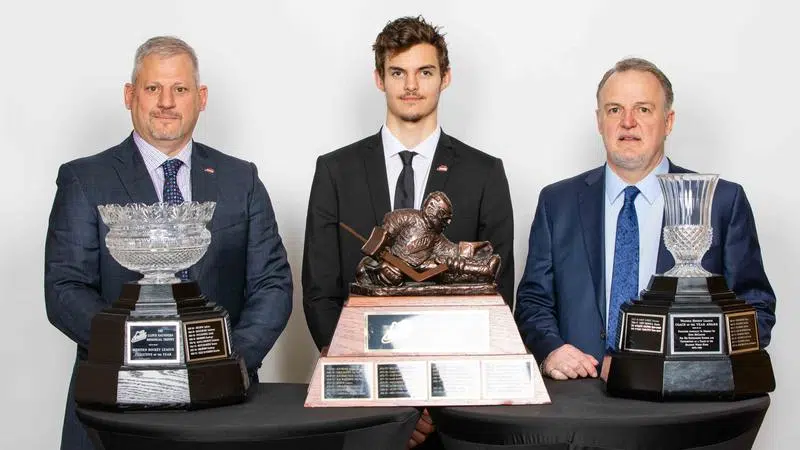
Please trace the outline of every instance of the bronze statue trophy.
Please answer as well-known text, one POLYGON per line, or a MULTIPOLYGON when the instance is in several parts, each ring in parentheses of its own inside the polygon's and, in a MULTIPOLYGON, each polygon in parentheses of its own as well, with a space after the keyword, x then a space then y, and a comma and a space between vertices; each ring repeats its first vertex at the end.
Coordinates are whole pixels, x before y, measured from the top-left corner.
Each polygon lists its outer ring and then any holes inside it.
POLYGON ((642 291, 639 298, 621 306, 617 350, 612 353, 606 392, 614 396, 659 400, 686 399, 733 399, 762 394, 774 390, 775 382, 769 356, 759 345, 758 323, 755 309, 728 288, 724 276, 707 272, 701 265, 701 259, 711 245, 713 232, 710 222, 712 200, 718 176, 702 174, 658 174, 665 201, 664 242, 676 261, 675 267, 663 274, 653 275, 647 289, 642 291))
POLYGON ((387 213, 381 226, 376 226, 367 240, 345 224, 340 225, 365 243, 361 249, 365 256, 358 265, 350 297, 345 304, 329 349, 323 352, 314 371, 305 406, 375 406, 382 405, 417 406, 524 404, 550 403, 549 398, 535 360, 524 346, 509 308, 497 293, 495 280, 501 261, 489 242, 451 242, 442 233, 452 218, 452 204, 444 192, 432 192, 424 201, 421 210, 403 209, 387 213))

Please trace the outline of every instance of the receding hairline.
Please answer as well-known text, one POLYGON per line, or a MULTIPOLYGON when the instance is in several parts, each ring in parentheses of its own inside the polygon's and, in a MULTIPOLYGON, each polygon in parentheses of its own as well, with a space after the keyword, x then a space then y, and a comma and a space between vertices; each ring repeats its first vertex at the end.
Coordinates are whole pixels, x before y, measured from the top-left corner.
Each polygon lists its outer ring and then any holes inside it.
POLYGON ((674 94, 671 83, 667 76, 656 65, 649 61, 641 58, 627 58, 617 62, 612 68, 606 71, 597 87, 596 96, 596 101, 599 108, 600 106, 600 94, 603 88, 611 77, 618 73, 623 73, 633 71, 648 73, 652 75, 658 81, 664 96, 665 112, 671 110, 674 102, 674 94))
POLYGON ((195 84, 200 87, 199 66, 198 59, 194 50, 191 46, 181 39, 173 36, 157 36, 149 39, 137 48, 134 58, 134 65, 131 77, 131 83, 135 84, 145 58, 152 56, 156 56, 163 59, 184 55, 188 56, 192 65, 195 84))

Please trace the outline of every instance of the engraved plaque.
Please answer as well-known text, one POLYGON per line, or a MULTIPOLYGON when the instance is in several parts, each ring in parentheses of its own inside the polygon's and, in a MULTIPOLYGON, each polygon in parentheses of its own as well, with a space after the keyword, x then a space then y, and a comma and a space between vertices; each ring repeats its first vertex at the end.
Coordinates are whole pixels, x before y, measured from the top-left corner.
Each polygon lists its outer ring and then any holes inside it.
POLYGON ((489 351, 489 311, 481 310, 472 311, 466 310, 457 311, 424 311, 409 313, 366 313, 366 337, 365 350, 369 352, 380 351, 418 353, 480 353, 489 351))
POLYGON ((424 400, 428 398, 427 379, 427 364, 423 361, 402 361, 393 363, 376 363, 377 392, 378 399, 417 399, 424 400))
POLYGON ((353 363, 349 364, 324 364, 323 369, 323 387, 322 392, 323 400, 344 400, 363 399, 367 400, 372 398, 372 364, 368 363, 353 363))
POLYGON ((673 314, 670 318, 672 332, 671 349, 673 354, 722 354, 721 339, 721 314, 673 314))
POLYGON ((484 360, 482 364, 483 376, 483 398, 492 399, 509 399, 530 397, 533 392, 532 365, 532 361, 528 360, 504 360, 484 360))
POLYGON ((639 313, 632 313, 630 312, 625 315, 624 323, 625 330, 622 350, 627 351, 646 353, 663 353, 664 334, 666 317, 663 315, 639 313))
POLYGON ((755 351, 759 350, 759 341, 756 312, 754 311, 747 311, 749 312, 734 313, 726 315, 726 326, 728 341, 728 349, 730 354, 734 354, 755 351))
POLYGON ((183 326, 185 342, 186 360, 188 362, 221 359, 227 358, 230 351, 230 347, 227 334, 228 330, 225 320, 221 317, 216 318, 191 321, 186 321, 183 326))
POLYGON ((176 364, 181 362, 179 349, 181 336, 179 332, 179 325, 177 321, 137 321, 126 323, 126 339, 127 345, 126 364, 134 365, 141 364, 145 365, 160 364, 176 364))
POLYGON ((457 399, 480 399, 481 395, 481 369, 479 360, 450 360, 446 361, 430 361, 430 390, 432 399, 440 398, 457 399))

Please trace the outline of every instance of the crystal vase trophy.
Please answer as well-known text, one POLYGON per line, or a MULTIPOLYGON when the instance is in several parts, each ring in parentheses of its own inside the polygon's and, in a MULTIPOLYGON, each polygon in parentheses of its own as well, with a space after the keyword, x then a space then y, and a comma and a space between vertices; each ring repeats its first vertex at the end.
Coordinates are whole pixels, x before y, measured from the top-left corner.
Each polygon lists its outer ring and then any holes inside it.
POLYGON ((79 364, 76 385, 76 400, 80 405, 117 409, 193 409, 241 402, 245 399, 249 381, 242 358, 232 351, 229 317, 227 311, 204 298, 196 281, 181 281, 175 273, 194 265, 205 253, 212 237, 207 227, 216 206, 214 202, 185 202, 176 206, 163 203, 98 206, 100 216, 109 229, 105 243, 112 255, 121 265, 144 275, 139 281, 124 283, 119 299, 92 319, 88 359, 79 364))
POLYGON ((758 323, 755 309, 730 290, 723 276, 706 271, 701 264, 702 257, 712 245, 711 207, 718 176, 707 174, 666 174, 658 176, 664 197, 665 209, 663 236, 665 245, 674 257, 675 266, 665 273, 652 276, 647 289, 643 290, 638 298, 621 306, 618 335, 607 381, 607 392, 614 396, 659 400, 682 399, 735 399, 774 391, 775 383, 769 355, 759 347, 758 323))

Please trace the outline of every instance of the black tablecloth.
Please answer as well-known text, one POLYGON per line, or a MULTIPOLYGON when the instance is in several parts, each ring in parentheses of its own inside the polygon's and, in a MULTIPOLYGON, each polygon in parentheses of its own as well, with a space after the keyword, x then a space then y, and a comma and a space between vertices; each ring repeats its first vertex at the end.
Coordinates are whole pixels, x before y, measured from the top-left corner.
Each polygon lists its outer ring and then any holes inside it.
POLYGON ((235 449, 239 450, 262 449, 404 449, 419 417, 418 409, 408 407, 386 408, 304 408, 307 384, 273 384, 265 383, 252 386, 248 400, 244 404, 194 411, 111 412, 77 408, 78 417, 86 426, 98 449, 113 450, 157 450, 161 449, 178 450, 235 449))
POLYGON ((668 449, 746 449, 751 447, 770 402, 769 397, 765 396, 733 402, 649 402, 608 397, 599 379, 556 381, 547 379, 545 383, 552 400, 550 405, 472 407, 450 407, 430 410, 446 449, 492 449, 502 445, 514 449, 640 449, 645 450, 668 449))

